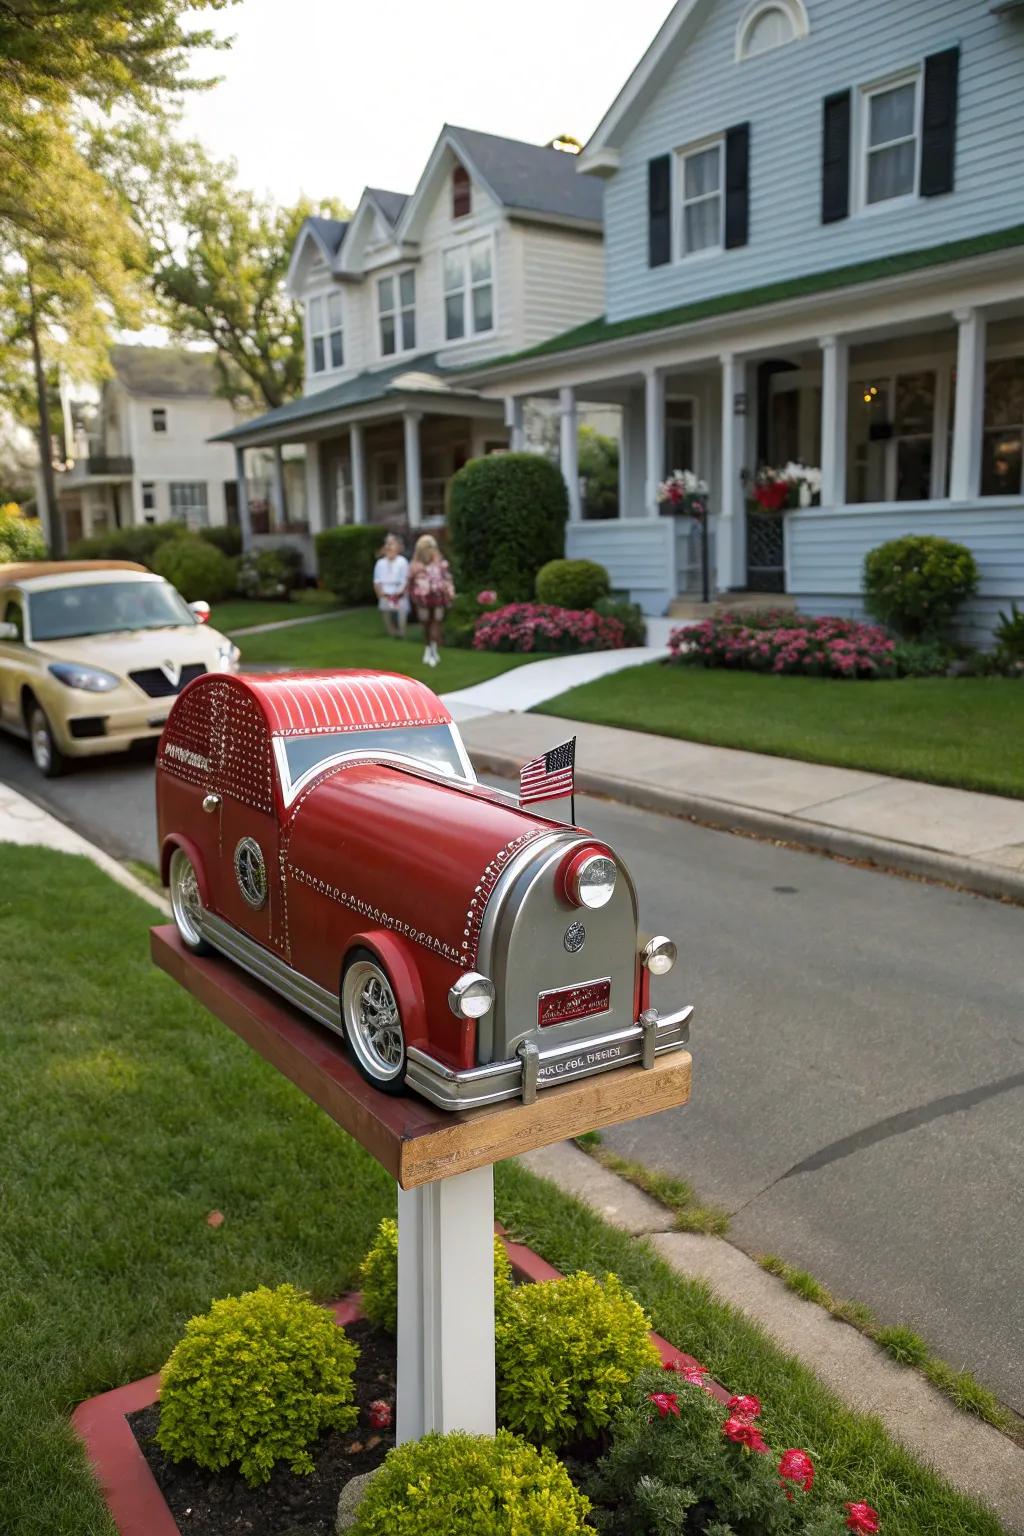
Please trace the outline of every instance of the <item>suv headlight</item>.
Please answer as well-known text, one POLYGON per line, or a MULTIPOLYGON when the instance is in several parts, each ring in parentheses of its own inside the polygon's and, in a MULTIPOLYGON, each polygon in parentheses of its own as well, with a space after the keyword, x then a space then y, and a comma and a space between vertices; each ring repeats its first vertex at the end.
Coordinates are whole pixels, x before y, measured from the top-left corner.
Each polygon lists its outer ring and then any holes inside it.
POLYGON ((217 647, 217 665, 216 670, 225 671, 234 671, 240 658, 240 649, 230 641, 225 641, 217 647))
POLYGON ((487 1013, 493 1005, 495 996, 495 988, 492 981, 479 973, 469 971, 459 978, 449 991, 449 1004, 452 1011, 457 1017, 478 1018, 487 1013))
POLYGON ((48 671, 67 687, 95 693, 103 693, 111 691, 119 686, 120 680, 117 676, 99 668, 71 663, 57 662, 49 665, 48 671))

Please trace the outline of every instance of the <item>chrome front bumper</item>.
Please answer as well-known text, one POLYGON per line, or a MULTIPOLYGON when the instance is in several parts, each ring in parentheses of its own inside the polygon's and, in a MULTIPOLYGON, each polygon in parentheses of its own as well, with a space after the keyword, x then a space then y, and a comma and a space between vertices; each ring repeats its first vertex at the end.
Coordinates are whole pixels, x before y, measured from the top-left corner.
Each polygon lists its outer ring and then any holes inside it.
POLYGON ((526 1104, 534 1102, 538 1090, 635 1062, 651 1068, 657 1056, 681 1048, 688 1043, 692 1005, 672 1013, 661 1015, 654 1009, 646 1010, 639 1021, 626 1029, 542 1048, 532 1042, 523 1042, 512 1059, 463 1070, 452 1070, 416 1047, 409 1046, 406 1085, 446 1111, 477 1107, 518 1097, 526 1104))

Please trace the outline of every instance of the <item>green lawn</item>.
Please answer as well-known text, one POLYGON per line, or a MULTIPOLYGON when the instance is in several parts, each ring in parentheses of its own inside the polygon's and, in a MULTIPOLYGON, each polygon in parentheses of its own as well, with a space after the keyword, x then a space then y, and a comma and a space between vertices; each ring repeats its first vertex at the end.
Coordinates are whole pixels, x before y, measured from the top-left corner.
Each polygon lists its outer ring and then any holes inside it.
MULTIPOLYGON (((80 858, 0 844, 5 896, 0 902, 0 980, 5 998, 0 1057, 0 1142, 4 1149, 0 1217, 0 1330, 5 1352, 0 1389, 0 1529, 22 1536, 114 1536, 67 1415, 79 1400, 159 1368, 188 1316, 224 1293, 289 1280, 326 1299, 350 1286, 377 1219, 394 1208, 394 1188, 366 1153, 149 962, 146 930, 154 910, 80 858), (212 1208, 225 1213, 219 1231, 205 1224, 212 1208), (62 923, 56 933, 52 914, 59 899, 62 923)), ((890 1441, 876 1421, 845 1412, 808 1371, 776 1350, 756 1328, 711 1298, 705 1286, 676 1278, 646 1244, 613 1229, 519 1168, 498 1168, 497 1212, 507 1225, 563 1269, 617 1270, 648 1308, 659 1331, 699 1357, 722 1381, 765 1398, 764 1429, 776 1446, 802 1445, 856 1496, 877 1505, 892 1536, 999 1536, 999 1523, 977 1504, 951 1491, 890 1441)))
POLYGON ((400 672, 428 682, 439 693, 481 682, 518 665, 541 659, 536 655, 476 652, 468 649, 443 648, 441 664, 435 668, 426 667, 422 660, 424 646, 419 625, 410 626, 410 637, 402 640, 386 635, 380 614, 375 608, 358 609, 326 622, 241 638, 242 666, 254 662, 278 663, 295 667, 364 667, 400 672))
POLYGON ((229 633, 240 628, 283 620, 287 621, 310 616, 337 608, 339 604, 334 594, 316 589, 309 589, 295 595, 292 600, 234 598, 211 604, 211 624, 223 633, 229 633))
POLYGON ((1024 797, 1024 681, 1004 678, 959 679, 933 678, 878 682, 847 682, 652 663, 574 688, 538 707, 541 712, 594 723, 1011 796, 1024 797))

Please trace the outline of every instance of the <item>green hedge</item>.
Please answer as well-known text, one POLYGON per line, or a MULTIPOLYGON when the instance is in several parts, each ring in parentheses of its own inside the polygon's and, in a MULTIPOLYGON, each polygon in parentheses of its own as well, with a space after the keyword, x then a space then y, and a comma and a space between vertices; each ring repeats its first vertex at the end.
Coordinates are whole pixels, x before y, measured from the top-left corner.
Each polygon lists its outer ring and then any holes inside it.
POLYGON ((157 553, 153 562, 153 570, 172 584, 188 603, 202 599, 212 603, 221 601, 235 589, 235 563, 215 547, 197 538, 169 540, 157 553))
POLYGON ((111 530, 77 540, 68 548, 69 559, 117 559, 137 562, 152 567, 157 551, 169 540, 191 537, 182 523, 170 521, 111 530))
POLYGON ((600 599, 607 597, 610 591, 610 582, 607 570, 597 562, 585 559, 558 559, 547 562, 538 572, 536 580, 536 596, 540 602, 576 610, 592 609, 600 599))
POLYGON ((494 587, 507 602, 532 600, 537 573, 544 564, 563 555, 568 505, 564 482, 558 468, 544 457, 530 453, 509 453, 471 460, 451 480, 448 519, 456 583, 465 592, 494 587))
POLYGON ((242 551, 242 541, 240 527, 233 525, 218 525, 203 528, 199 530, 199 537, 212 545, 229 557, 238 557, 242 551))
POLYGON ((375 600, 373 589, 373 568, 387 532, 376 526, 351 525, 322 531, 315 537, 320 579, 346 605, 372 604, 375 600))

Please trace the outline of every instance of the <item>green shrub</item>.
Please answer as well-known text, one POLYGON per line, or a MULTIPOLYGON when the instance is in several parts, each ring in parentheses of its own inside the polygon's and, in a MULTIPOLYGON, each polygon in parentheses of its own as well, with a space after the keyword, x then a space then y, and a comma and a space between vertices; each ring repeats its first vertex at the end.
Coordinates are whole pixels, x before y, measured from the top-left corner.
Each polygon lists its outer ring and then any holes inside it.
POLYGON ((299 550, 289 546, 251 550, 239 557, 235 567, 236 589, 241 596, 248 598, 286 598, 303 580, 302 556, 299 550))
POLYGON ((75 541, 69 548, 69 559, 117 559, 133 561, 155 568, 154 561, 157 553, 168 541, 191 537, 184 525, 174 520, 161 523, 146 524, 120 529, 115 529, 75 541))
POLYGON ((266 1287, 213 1302, 208 1313, 191 1318, 161 1374, 158 1444, 174 1461, 189 1459, 212 1471, 236 1464, 250 1486, 267 1481, 276 1462, 284 1459, 295 1473, 313 1472, 308 1448, 325 1428, 351 1429, 358 1417, 352 1378, 359 1352, 330 1314, 288 1284, 273 1290, 266 1287))
POLYGON ((593 606, 600 616, 617 619, 623 628, 625 646, 629 647, 644 646, 647 640, 647 629, 645 617, 641 607, 625 599, 608 596, 598 599, 593 606))
POLYGON ((367 525, 349 525, 322 531, 316 536, 316 544, 319 572, 323 585, 333 592, 344 605, 372 604, 375 600, 373 589, 373 568, 385 537, 385 530, 367 525))
POLYGON ((443 1436, 436 1434, 391 1449, 358 1508, 351 1536, 485 1536, 583 1536, 592 1530, 586 1521, 590 1501, 575 1489, 566 1470, 550 1451, 540 1450, 502 1429, 493 1438, 456 1432, 443 1436))
POLYGON ((235 589, 234 563, 218 549, 194 536, 167 540, 153 558, 152 569, 171 583, 188 603, 201 599, 211 603, 222 600, 235 589))
POLYGON ((891 540, 869 552, 864 561, 863 585, 867 608, 877 618, 907 639, 941 638, 948 633, 960 604, 977 590, 979 575, 974 557, 964 545, 931 535, 914 535, 891 540))
MULTIPOLYGON (((363 1312, 372 1323, 392 1334, 397 1332, 397 1301, 398 1229, 395 1219, 383 1218, 373 1241, 360 1266, 360 1279, 363 1312)), ((495 1295, 497 1299, 512 1286, 512 1270, 502 1240, 496 1236, 494 1242, 495 1295)))
POLYGON ((898 641, 893 651, 898 677, 911 677, 944 676, 954 658, 954 654, 947 645, 935 640, 898 641))
POLYGON ((224 554, 231 558, 239 556, 242 551, 241 529, 233 525, 219 525, 206 527, 199 530, 199 537, 217 548, 224 554))
POLYGON ((598 600, 609 596, 610 584, 607 570, 596 562, 583 559, 557 559, 547 562, 538 572, 536 580, 536 597, 541 602, 576 610, 582 610, 595 607, 598 600))
POLYGON ((11 502, 0 506, 0 564, 15 562, 44 560, 47 554, 46 543, 39 520, 25 517, 17 503, 11 502))
POLYGON ((539 454, 512 453, 471 460, 451 480, 448 517, 456 585, 465 591, 495 588, 507 602, 532 600, 537 572, 544 564, 563 555, 568 504, 564 482, 557 467, 539 454))
MULTIPOLYGON (((1016 602, 1012 602, 1009 614, 1000 611, 998 617, 999 621, 994 631, 994 637, 1001 657, 1010 662, 1024 662, 1024 613, 1019 610, 1016 602)), ((4 536, 0 530, 0 539, 4 536)))
POLYGON ((505 1426, 528 1436, 533 1442, 554 1448, 598 1435, 617 1413, 634 1378, 643 1368, 657 1363, 659 1357, 649 1337, 650 1320, 616 1276, 608 1274, 603 1284, 583 1271, 570 1277, 511 1289, 501 1297, 496 1310, 496 1354, 498 1418, 505 1426))

